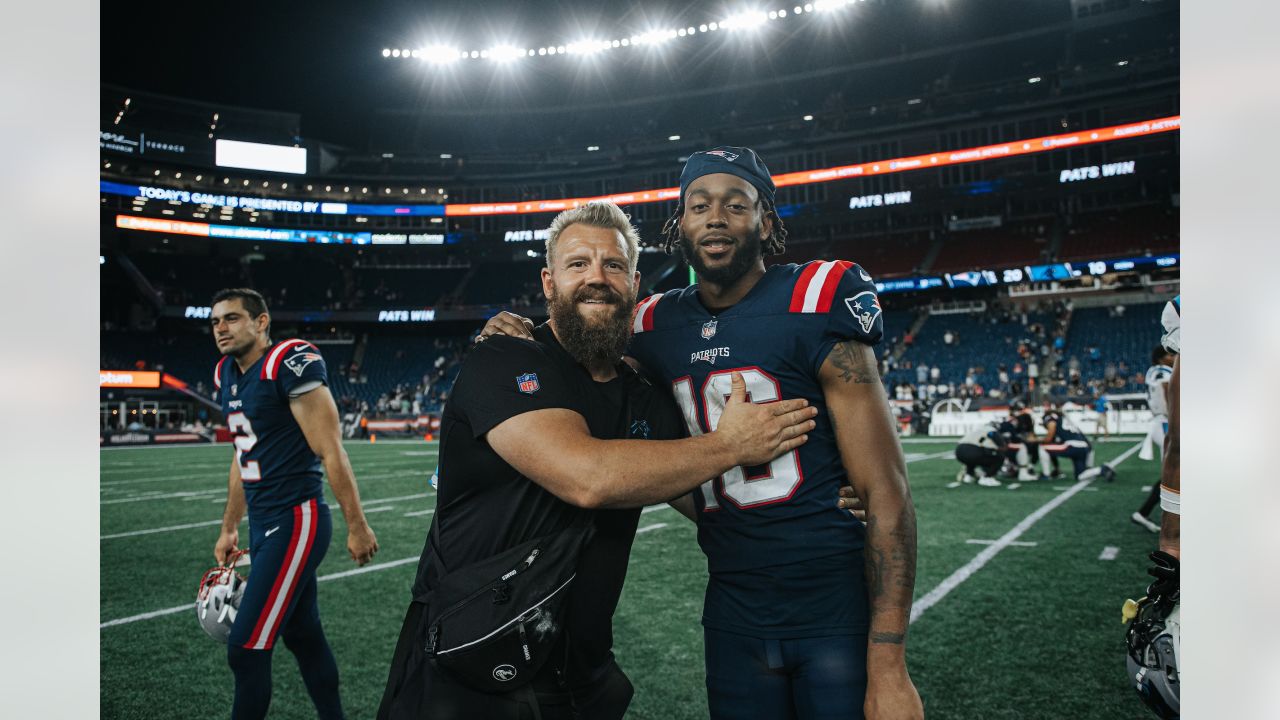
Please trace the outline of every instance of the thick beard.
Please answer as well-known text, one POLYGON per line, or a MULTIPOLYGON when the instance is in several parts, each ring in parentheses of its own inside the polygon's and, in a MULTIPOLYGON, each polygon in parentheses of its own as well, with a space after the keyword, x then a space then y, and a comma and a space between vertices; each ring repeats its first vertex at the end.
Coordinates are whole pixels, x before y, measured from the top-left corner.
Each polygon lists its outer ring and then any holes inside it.
MULTIPOLYGON (((717 268, 709 268, 697 252, 693 242, 681 230, 679 246, 684 258, 693 268, 699 279, 722 287, 731 285, 747 273, 763 256, 762 241, 752 242, 748 241, 735 248, 728 264, 717 268)), ((763 232, 763 224, 759 221, 752 232, 748 234, 748 238, 759 238, 763 232)))
POLYGON ((612 364, 621 359, 631 336, 632 313, 635 306, 635 295, 625 297, 612 289, 583 287, 571 299, 554 291, 547 303, 548 312, 562 346, 580 363, 589 367, 606 363, 612 364), (602 299, 612 305, 614 311, 597 322, 590 322, 577 310, 577 303, 587 299, 602 299))

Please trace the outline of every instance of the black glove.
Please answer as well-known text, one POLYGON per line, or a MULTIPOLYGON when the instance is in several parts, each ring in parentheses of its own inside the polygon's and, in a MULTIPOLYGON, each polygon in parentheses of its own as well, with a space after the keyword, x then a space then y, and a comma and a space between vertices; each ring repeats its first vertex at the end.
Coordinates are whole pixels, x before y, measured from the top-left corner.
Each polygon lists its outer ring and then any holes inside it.
POLYGON ((1180 564, 1177 558, 1163 551, 1157 550, 1148 555, 1154 564, 1146 572, 1155 579, 1147 588, 1147 596, 1154 598, 1167 598, 1176 602, 1180 588, 1179 573, 1180 564))

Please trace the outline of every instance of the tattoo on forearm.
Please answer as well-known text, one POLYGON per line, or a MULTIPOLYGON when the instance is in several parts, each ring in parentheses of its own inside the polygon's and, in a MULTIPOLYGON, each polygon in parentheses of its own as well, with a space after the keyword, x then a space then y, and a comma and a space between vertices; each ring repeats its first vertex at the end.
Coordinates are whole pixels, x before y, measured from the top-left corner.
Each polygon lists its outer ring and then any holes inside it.
MULTIPOLYGON (((873 510, 869 509, 866 522, 866 543, 864 551, 865 576, 868 588, 873 624, 879 612, 897 609, 909 612, 914 588, 916 557, 916 527, 913 509, 908 501, 901 509, 895 522, 887 528, 882 525, 873 510)), ((873 631, 869 637, 870 642, 880 644, 902 644, 905 640, 906 630, 905 626, 900 633, 892 630, 873 631)))
POLYGON ((874 353, 857 353, 852 346, 852 341, 837 343, 832 352, 832 360, 836 367, 840 371, 842 380, 847 383, 851 381, 857 384, 863 384, 879 382, 879 375, 874 363, 874 353))

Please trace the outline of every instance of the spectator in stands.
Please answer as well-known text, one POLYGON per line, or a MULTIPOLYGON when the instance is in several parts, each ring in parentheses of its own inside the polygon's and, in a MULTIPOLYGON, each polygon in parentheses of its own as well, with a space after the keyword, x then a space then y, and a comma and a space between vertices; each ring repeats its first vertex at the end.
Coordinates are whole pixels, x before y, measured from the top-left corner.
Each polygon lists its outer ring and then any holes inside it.
POLYGON ((951 329, 947 329, 943 335, 943 341, 945 345, 950 346, 955 342, 955 335, 951 329))
POLYGON ((916 381, 918 385, 928 382, 930 369, 927 363, 921 362, 916 368, 916 381))
POLYGON ((940 369, 937 365, 929 369, 929 379, 932 384, 936 384, 940 379, 940 369))

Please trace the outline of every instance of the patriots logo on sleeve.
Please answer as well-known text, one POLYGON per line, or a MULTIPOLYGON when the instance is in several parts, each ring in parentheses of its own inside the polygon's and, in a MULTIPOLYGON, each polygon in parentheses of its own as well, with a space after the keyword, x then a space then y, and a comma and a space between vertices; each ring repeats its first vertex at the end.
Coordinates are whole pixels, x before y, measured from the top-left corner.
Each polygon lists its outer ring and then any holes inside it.
POLYGON ((846 298, 844 302, 860 325, 864 333, 870 333, 875 321, 881 314, 882 310, 875 293, 871 291, 863 291, 850 298, 846 298))
POLYGON ((323 358, 317 353, 308 351, 304 351, 287 358, 284 361, 284 365, 295 373, 296 376, 300 377, 308 365, 323 358))

